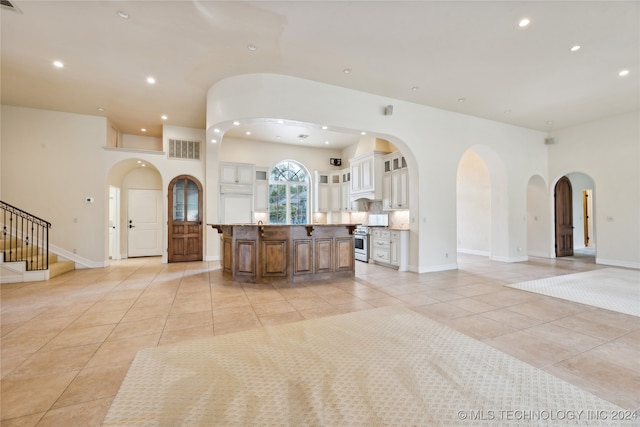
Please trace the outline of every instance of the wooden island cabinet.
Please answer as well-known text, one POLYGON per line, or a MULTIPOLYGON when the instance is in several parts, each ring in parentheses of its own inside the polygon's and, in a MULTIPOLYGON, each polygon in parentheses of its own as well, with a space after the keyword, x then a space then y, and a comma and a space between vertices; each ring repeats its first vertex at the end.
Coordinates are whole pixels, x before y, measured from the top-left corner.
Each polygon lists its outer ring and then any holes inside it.
POLYGON ((348 224, 327 225, 323 224, 303 225, 220 224, 208 224, 221 234, 221 264, 224 276, 239 282, 267 283, 276 282, 298 282, 342 278, 351 278, 355 276, 354 231, 356 225, 348 224))

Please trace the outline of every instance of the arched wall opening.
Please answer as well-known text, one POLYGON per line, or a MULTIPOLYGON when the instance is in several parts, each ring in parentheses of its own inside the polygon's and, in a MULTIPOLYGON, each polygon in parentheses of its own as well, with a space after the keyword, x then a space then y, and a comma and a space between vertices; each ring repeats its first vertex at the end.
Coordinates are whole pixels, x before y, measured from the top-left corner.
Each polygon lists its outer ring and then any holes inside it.
MULTIPOLYGON (((315 184, 315 171, 332 172, 349 172, 349 159, 372 151, 387 152, 400 152, 405 159, 411 184, 409 187, 410 199, 416 202, 418 195, 418 174, 415 157, 405 143, 399 138, 369 130, 365 130, 336 126, 326 122, 322 124, 288 119, 284 115, 281 119, 267 118, 242 118, 237 121, 240 125, 234 125, 232 120, 218 123, 210 128, 210 140, 215 140, 216 144, 208 144, 215 152, 215 156, 209 156, 211 166, 227 162, 255 164, 256 169, 269 171, 281 161, 292 160, 300 164, 309 172, 310 182, 309 206, 312 210, 311 221, 318 223, 343 223, 347 222, 367 224, 369 214, 387 214, 389 218, 389 225, 401 228, 410 228, 410 217, 413 210, 417 211, 417 203, 411 203, 408 209, 385 210, 381 200, 375 200, 368 204, 366 209, 362 208, 348 212, 317 212, 314 208, 318 201, 315 184), (284 128, 291 126, 307 128, 313 137, 313 129, 328 128, 332 133, 351 136, 354 142, 339 149, 313 147, 247 139, 229 130, 267 123, 279 123, 284 128), (330 165, 329 158, 340 158, 342 162, 340 166, 330 165)), ((270 221, 265 212, 255 212, 253 222, 260 220, 264 222, 270 221)), ((220 199, 218 195, 210 190, 216 187, 209 182, 207 187, 209 192, 209 201, 215 198, 220 199)))
MULTIPOLYGON (((107 243, 109 247, 106 250, 107 258, 115 259, 126 258, 130 257, 130 241, 134 224, 128 222, 134 220, 131 216, 130 200, 136 190, 147 190, 155 192, 153 197, 159 197, 162 203, 163 181, 160 173, 156 166, 147 161, 134 158, 119 161, 113 165, 107 174, 107 184, 109 188, 109 205, 110 217, 116 220, 107 227, 107 243), (112 243, 119 247, 111 247, 112 243), (117 232, 117 236, 112 235, 117 232)), ((152 237, 156 240, 159 236, 160 252, 153 255, 161 255, 164 230, 161 226, 164 212, 164 204, 161 203, 159 207, 154 203, 154 209, 159 209, 159 212, 149 212, 151 206, 147 203, 142 205, 146 216, 160 216, 156 219, 161 224, 152 231, 160 234, 152 237)))
POLYGON ((482 158, 474 150, 467 150, 461 157, 457 173, 457 197, 456 201, 457 209, 457 252, 486 256, 490 256, 491 252, 491 179, 488 168, 482 158))
MULTIPOLYGON (((391 142, 405 156, 409 174, 409 270, 420 273, 456 269, 456 173, 462 153, 476 142, 482 142, 487 150, 478 149, 491 174, 492 190, 492 216, 491 255, 493 259, 509 262, 526 260, 526 238, 526 187, 529 177, 545 166, 548 158, 547 147, 540 143, 545 133, 516 127, 373 94, 345 89, 341 87, 283 75, 260 73, 233 76, 215 83, 207 92, 207 136, 213 138, 215 129, 224 132, 237 120, 265 117, 275 120, 279 118, 309 123, 318 123, 339 129, 363 131, 391 142), (394 104, 393 115, 385 115, 385 107, 394 104), (518 185, 519 193, 507 193, 510 185, 518 185), (301 103, 301 97, 309 101, 301 103)), ((220 159, 216 150, 207 150, 207 171, 216 169, 220 159)), ((218 181, 208 172, 207 187, 212 192, 218 181)), ((206 212, 211 213, 217 207, 212 204, 206 212)))
POLYGON ((498 154, 490 147, 483 145, 474 145, 464 152, 460 159, 457 172, 457 183, 456 206, 458 252, 488 256, 495 260, 502 261, 509 261, 508 242, 509 236, 508 223, 508 208, 509 204, 507 171, 504 163, 498 154))
MULTIPOLYGON (((582 172, 571 172, 556 178, 552 184, 550 193, 551 197, 551 216, 555 221, 555 188, 562 177, 566 176, 570 182, 572 191, 571 197, 572 201, 572 221, 573 231, 572 235, 573 243, 574 255, 579 255, 586 258, 592 258, 595 263, 597 240, 597 230, 596 226, 597 204, 597 199, 595 183, 591 176, 582 172)), ((552 257, 556 257, 556 232, 555 227, 550 227, 551 244, 550 253, 552 257)))

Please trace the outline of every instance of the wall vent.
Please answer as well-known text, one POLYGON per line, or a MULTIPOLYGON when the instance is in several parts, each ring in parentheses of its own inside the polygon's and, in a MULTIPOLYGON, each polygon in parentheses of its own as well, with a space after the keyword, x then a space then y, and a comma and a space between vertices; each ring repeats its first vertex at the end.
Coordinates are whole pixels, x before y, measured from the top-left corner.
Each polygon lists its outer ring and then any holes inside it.
POLYGON ((22 13, 20 9, 15 6, 15 4, 8 0, 0 0, 0 8, 14 11, 20 13, 22 13))
POLYGON ((173 139, 169 139, 169 149, 168 158, 181 159, 200 160, 201 146, 201 141, 194 141, 173 139))

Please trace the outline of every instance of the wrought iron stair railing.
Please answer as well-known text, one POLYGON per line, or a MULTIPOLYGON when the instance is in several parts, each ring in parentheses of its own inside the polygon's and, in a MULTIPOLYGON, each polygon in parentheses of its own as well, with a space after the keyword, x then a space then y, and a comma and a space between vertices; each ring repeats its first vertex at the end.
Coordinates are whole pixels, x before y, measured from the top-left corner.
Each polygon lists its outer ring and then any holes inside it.
POLYGON ((2 227, 2 233, 0 245, 0 251, 4 253, 4 262, 25 261, 27 271, 48 270, 49 266, 49 231, 51 223, 4 202, 0 201, 0 220, 2 227))

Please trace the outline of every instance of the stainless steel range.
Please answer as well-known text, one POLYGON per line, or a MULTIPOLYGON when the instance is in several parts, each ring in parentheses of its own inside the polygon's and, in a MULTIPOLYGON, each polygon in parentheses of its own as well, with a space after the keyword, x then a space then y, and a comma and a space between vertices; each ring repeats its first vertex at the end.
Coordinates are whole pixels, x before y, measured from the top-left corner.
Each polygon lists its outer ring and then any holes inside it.
POLYGON ((355 228, 354 233, 355 259, 364 262, 368 262, 369 256, 369 232, 368 227, 364 225, 360 225, 355 228))

